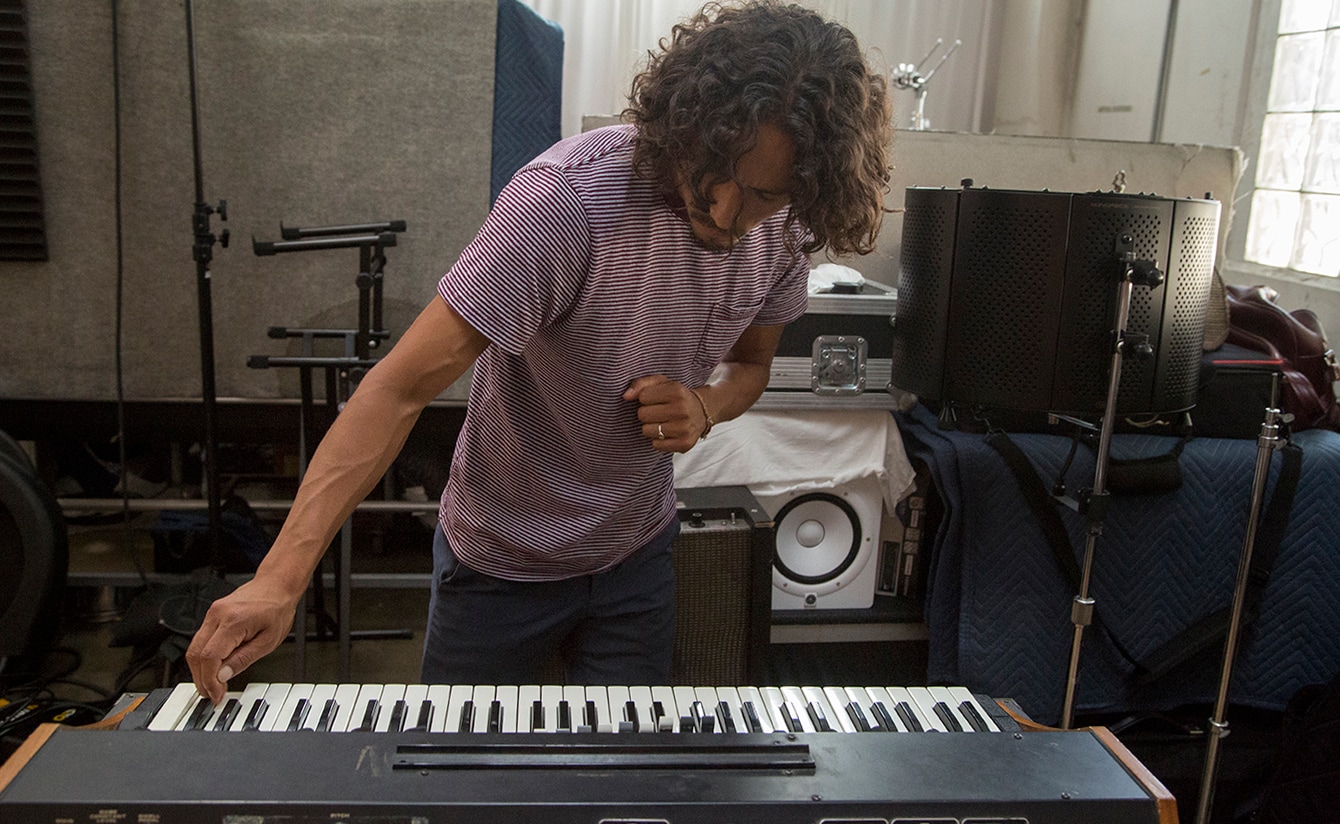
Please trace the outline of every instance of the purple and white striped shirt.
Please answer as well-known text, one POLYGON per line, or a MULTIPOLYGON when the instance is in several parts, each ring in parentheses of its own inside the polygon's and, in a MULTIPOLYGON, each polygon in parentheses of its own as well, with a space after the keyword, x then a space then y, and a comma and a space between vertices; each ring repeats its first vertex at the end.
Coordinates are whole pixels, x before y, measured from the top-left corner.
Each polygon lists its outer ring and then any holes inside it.
POLYGON ((440 296, 491 342, 474 365, 467 418, 459 436, 441 511, 442 525, 457 556, 473 569, 511 580, 554 580, 610 569, 675 519, 672 460, 642 436, 635 403, 621 399, 633 379, 659 373, 693 388, 702 385, 749 324, 774 325, 796 320, 806 309, 809 259, 784 249, 784 211, 747 233, 728 254, 704 249, 695 240, 685 217, 671 209, 655 183, 636 176, 632 169, 633 126, 614 126, 567 138, 521 169, 500 195, 483 227, 439 285, 440 296))

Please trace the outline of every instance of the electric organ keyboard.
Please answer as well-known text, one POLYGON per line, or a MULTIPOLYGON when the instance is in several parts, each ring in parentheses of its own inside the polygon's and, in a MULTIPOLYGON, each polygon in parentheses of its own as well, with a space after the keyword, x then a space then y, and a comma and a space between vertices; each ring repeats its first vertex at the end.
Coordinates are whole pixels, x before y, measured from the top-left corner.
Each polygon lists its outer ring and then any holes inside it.
POLYGON ((998 704, 958 687, 761 687, 322 684, 251 684, 216 707, 185 684, 149 694, 121 715, 115 727, 96 730, 50 726, 38 731, 0 771, 0 820, 14 824, 304 824, 334 820, 356 824, 460 824, 501 821, 597 824, 663 824, 768 820, 770 824, 1016 824, 1176 821, 1176 808, 1166 790, 1105 730, 1027 732, 998 704))

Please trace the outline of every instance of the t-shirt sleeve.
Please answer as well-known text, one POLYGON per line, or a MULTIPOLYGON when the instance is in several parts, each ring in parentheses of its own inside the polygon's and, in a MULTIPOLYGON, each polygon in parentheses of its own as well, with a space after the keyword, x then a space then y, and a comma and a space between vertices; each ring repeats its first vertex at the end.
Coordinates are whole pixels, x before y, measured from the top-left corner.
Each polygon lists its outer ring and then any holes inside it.
POLYGON ((520 355, 537 331, 561 317, 574 303, 586 277, 590 248, 588 223, 580 200, 561 173, 549 166, 532 166, 521 170, 501 192, 483 226, 438 285, 439 295, 481 334, 508 353, 520 355))

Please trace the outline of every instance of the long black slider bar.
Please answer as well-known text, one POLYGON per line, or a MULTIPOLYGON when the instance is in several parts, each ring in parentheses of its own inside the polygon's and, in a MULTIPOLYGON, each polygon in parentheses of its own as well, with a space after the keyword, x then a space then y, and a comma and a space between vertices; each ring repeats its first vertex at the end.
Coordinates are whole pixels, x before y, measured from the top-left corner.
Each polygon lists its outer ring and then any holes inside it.
POLYGON ((253 251, 258 256, 265 256, 288 252, 307 251, 374 246, 383 247, 391 247, 397 244, 396 234, 390 232, 383 233, 333 237, 315 237, 303 239, 276 241, 261 241, 253 238, 253 251))
POLYGON ((393 220, 383 222, 315 227, 286 227, 281 223, 281 237, 285 240, 293 240, 305 238, 355 234, 392 232, 397 233, 406 231, 407 223, 403 220, 393 220))

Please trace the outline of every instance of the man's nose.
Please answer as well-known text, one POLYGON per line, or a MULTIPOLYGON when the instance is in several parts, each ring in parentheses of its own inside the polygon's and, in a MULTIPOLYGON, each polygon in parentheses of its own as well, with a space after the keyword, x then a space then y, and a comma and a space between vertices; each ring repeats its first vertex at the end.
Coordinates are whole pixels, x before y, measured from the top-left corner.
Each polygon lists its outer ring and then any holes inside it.
POLYGON ((742 199, 739 186, 731 181, 715 185, 710 192, 711 205, 709 212, 713 221, 717 227, 725 231, 731 230, 739 217, 742 199))

